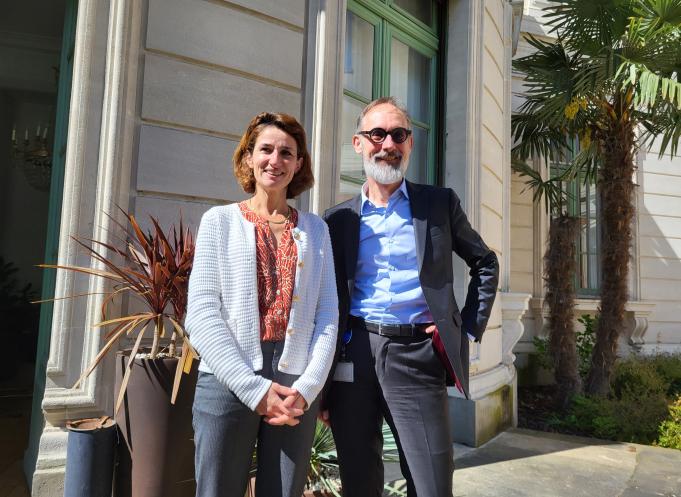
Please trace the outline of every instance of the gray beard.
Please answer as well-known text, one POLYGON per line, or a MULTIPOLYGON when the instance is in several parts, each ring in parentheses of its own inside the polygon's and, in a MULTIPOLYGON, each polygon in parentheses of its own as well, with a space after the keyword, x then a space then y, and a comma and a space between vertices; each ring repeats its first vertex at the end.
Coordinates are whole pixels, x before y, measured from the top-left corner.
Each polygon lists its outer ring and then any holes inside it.
POLYGON ((368 161, 364 161, 364 169, 366 176, 374 179, 377 183, 385 185, 393 184, 402 181, 407 164, 403 159, 397 167, 389 165, 380 165, 375 162, 375 159, 369 159, 368 161))

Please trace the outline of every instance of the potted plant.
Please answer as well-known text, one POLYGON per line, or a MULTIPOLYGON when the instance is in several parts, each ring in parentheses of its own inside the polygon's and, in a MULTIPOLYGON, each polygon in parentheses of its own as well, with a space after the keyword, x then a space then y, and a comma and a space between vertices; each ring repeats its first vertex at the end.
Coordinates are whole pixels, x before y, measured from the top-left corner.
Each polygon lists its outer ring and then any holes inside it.
POLYGON ((122 339, 134 339, 132 349, 117 353, 115 418, 122 438, 116 487, 116 494, 137 497, 160 497, 194 495, 191 408, 194 390, 190 385, 180 390, 180 379, 187 374, 195 382, 194 358, 198 357, 188 340, 182 324, 186 312, 188 285, 194 255, 194 236, 180 221, 179 228, 172 226, 166 235, 156 218, 150 217, 152 229, 145 233, 132 214, 124 213, 129 227, 116 223, 128 236, 118 245, 102 241, 74 238, 91 256, 93 267, 52 265, 41 266, 84 273, 110 281, 112 285, 103 300, 101 321, 94 327, 107 329, 104 346, 78 380, 74 388, 89 375, 109 352, 116 349, 122 339), (123 315, 111 316, 110 308, 115 299, 126 295, 131 299, 129 309, 142 308, 123 315))

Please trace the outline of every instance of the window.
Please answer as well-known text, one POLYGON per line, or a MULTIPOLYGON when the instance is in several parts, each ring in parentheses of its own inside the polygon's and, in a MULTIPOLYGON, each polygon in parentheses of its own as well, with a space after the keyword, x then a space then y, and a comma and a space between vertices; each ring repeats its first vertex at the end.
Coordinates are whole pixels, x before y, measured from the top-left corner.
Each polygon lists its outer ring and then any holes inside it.
POLYGON ((570 214, 581 218, 583 222, 577 243, 577 252, 578 262, 576 288, 577 294, 588 295, 598 295, 600 288, 600 274, 599 251, 600 225, 599 221, 600 203, 598 199, 597 190, 595 184, 585 183, 582 178, 573 180, 569 185, 571 198, 570 214))
MULTIPOLYGON (((570 215, 581 218, 582 222, 576 248, 578 262, 575 285, 576 293, 583 296, 596 296, 600 294, 600 260, 599 253, 600 231, 600 201, 596 185, 587 181, 583 176, 562 184, 562 188, 567 192, 567 205, 562 209, 570 215)), ((578 139, 571 139, 572 152, 568 152, 568 161, 572 160, 575 154, 579 153, 579 143, 578 139)), ((563 168, 568 164, 555 164, 551 167, 563 168)))
POLYGON ((407 178, 420 183, 435 183, 437 177, 436 160, 437 85, 439 40, 438 36, 439 2, 427 0, 349 0, 346 21, 341 140, 341 165, 339 189, 336 193, 336 201, 342 201, 358 193, 365 179, 361 159, 352 148, 352 137, 356 129, 356 118, 364 106, 376 97, 391 95, 396 96, 407 108, 412 118, 414 142, 407 178))

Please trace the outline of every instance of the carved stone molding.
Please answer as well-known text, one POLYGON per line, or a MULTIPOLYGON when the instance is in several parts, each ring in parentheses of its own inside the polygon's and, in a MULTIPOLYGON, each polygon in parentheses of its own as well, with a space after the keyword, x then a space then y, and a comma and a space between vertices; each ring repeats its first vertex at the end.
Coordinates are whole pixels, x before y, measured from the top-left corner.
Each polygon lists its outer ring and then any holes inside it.
POLYGON ((631 332, 628 339, 628 343, 634 350, 639 351, 645 343, 644 337, 648 328, 648 319, 654 309, 655 305, 654 303, 641 302, 629 302, 626 309, 633 314, 631 317, 632 321, 631 332))
POLYGON ((530 308, 531 295, 523 293, 499 293, 499 297, 501 301, 502 317, 502 363, 508 366, 512 366, 515 360, 515 356, 513 350, 516 344, 522 336, 524 332, 523 318, 530 308))
MULTIPOLYGON (((636 352, 640 351, 646 344, 645 337, 648 327, 648 320, 655 307, 655 303, 638 301, 627 301, 625 308, 625 329, 622 335, 626 342, 622 341, 620 345, 628 345, 636 352)), ((530 302, 531 309, 537 323, 535 332, 536 336, 547 336, 549 332, 548 312, 548 308, 544 306, 544 299, 540 298, 533 298, 530 302)), ((575 306, 575 318, 587 314, 593 315, 598 313, 600 306, 600 300, 596 299, 576 299, 575 306)))

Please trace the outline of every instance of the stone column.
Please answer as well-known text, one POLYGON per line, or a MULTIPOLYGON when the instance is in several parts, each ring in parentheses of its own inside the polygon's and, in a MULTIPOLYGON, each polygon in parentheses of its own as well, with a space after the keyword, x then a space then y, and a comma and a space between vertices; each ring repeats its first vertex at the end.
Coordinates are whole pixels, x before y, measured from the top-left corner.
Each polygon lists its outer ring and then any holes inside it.
MULTIPOLYGON (((93 262, 71 237, 77 236, 105 241, 116 235, 115 219, 122 222, 117 206, 128 208, 131 168, 131 153, 136 123, 137 66, 140 37, 141 6, 127 0, 80 0, 78 9, 63 198, 59 243, 58 264, 88 266, 93 262)), ((55 296, 88 295, 77 299, 56 300, 54 308, 50 350, 46 371, 46 387, 42 405, 45 418, 45 427, 40 440, 38 457, 32 483, 32 496, 62 496, 67 434, 64 428, 66 420, 111 413, 113 401, 113 359, 104 362, 77 388, 72 387, 86 365, 93 360, 103 345, 103 333, 91 326, 101 320, 102 291, 107 288, 101 279, 60 270, 57 274, 55 296)))

